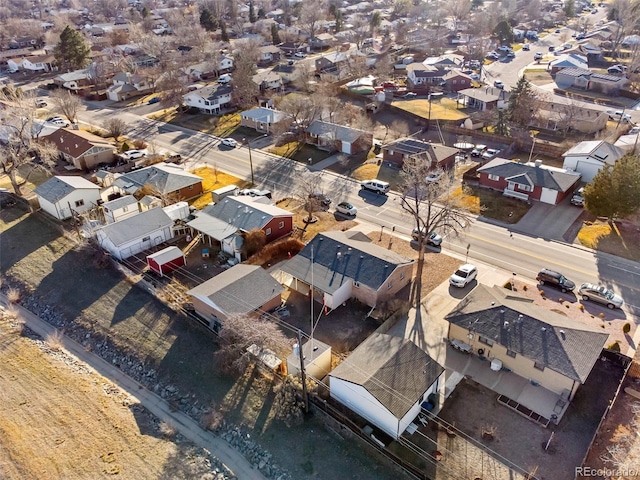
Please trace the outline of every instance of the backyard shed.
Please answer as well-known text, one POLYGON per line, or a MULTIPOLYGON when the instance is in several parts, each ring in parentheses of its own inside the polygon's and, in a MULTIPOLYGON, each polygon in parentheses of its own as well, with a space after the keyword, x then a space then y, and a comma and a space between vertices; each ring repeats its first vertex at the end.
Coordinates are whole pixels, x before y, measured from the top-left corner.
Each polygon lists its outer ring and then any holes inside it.
MULTIPOLYGON (((314 338, 312 338, 302 345, 302 351, 306 374, 316 379, 321 380, 331 371, 331 347, 328 345, 314 338)), ((300 358, 298 352, 298 346, 296 345, 293 352, 287 358, 287 373, 291 375, 298 375, 300 372, 300 358)))
POLYGON ((147 255, 147 261, 149 268, 161 276, 163 276, 178 268, 186 265, 185 257, 182 251, 177 246, 169 246, 151 255, 147 255))

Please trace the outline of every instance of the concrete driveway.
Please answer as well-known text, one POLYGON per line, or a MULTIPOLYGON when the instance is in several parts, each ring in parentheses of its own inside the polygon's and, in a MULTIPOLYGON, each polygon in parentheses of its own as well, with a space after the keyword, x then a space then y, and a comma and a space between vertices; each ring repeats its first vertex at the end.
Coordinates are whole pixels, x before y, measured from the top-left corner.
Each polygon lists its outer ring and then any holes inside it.
POLYGON ((516 224, 511 229, 513 231, 549 240, 555 240, 564 241, 564 235, 566 232, 577 219, 583 211, 583 209, 570 204, 567 197, 561 204, 556 206, 538 202, 534 202, 528 213, 516 224))

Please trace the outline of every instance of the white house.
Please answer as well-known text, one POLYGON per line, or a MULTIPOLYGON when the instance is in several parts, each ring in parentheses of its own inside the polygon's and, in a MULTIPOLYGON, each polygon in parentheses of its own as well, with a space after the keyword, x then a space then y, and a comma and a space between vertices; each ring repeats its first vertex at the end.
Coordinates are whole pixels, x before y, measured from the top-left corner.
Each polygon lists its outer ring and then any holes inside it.
POLYGON ((343 362, 330 373, 330 394, 332 398, 344 405, 393 438, 398 439, 421 411, 423 407, 429 410, 439 404, 439 392, 444 383, 442 375, 445 369, 410 340, 385 334, 374 333, 354 350, 343 362))
POLYGON ((145 94, 153 91, 155 83, 151 78, 129 73, 130 72, 120 72, 112 78, 113 85, 107 89, 107 95, 110 100, 115 101, 122 101, 134 96, 145 94))
POLYGON ((579 143, 564 153, 563 169, 579 172, 582 176, 582 181, 591 182, 599 170, 606 164, 611 165, 625 154, 624 150, 608 142, 607 141, 584 141, 579 143))
POLYGON ((108 224, 123 220, 139 213, 138 201, 136 199, 133 195, 126 195, 102 204, 102 209, 106 223, 108 224))
POLYGON ((102 227, 96 231, 96 238, 100 246, 117 258, 121 260, 168 241, 174 237, 172 226, 174 222, 161 208, 155 208, 102 227))
POLYGON ((79 176, 54 176, 36 188, 35 191, 42 209, 59 220, 63 220, 72 217, 74 213, 81 213, 96 206, 100 197, 100 187, 97 185, 79 176))
POLYGON ((201 112, 211 114, 216 114, 220 113, 221 109, 230 104, 232 99, 232 91, 233 89, 231 85, 224 85, 216 83, 188 93, 183 96, 184 104, 190 107, 198 108, 201 112))

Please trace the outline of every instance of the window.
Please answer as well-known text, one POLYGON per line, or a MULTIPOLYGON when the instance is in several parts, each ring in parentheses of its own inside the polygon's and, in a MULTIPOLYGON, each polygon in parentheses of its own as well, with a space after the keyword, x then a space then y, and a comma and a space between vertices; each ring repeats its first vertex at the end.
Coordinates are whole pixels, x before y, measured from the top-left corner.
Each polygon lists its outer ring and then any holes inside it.
POLYGON ((400 278, 400 280, 403 280, 405 278, 405 274, 403 273, 401 273, 400 278))
POLYGON ((516 352, 515 352, 511 350, 507 349, 507 352, 506 352, 509 357, 515 358, 516 356, 516 352))
POLYGON ((394 151, 392 150, 388 150, 389 155, 392 155, 390 156, 394 155, 394 151))
POLYGON ((531 191, 534 189, 529 185, 518 184, 518 188, 523 191, 531 191))
POLYGON ((494 341, 490 339, 483 336, 479 336, 479 341, 484 344, 489 346, 493 346, 494 342, 494 341))
POLYGON ((75 207, 80 207, 84 205, 84 200, 83 199, 75 201, 75 207))
POLYGON ((388 283, 388 287, 386 288, 391 289, 393 284, 391 281, 388 283))
POLYGON ((285 225, 285 222, 284 221, 280 221, 278 225, 279 230, 280 229, 283 229, 285 225))
POLYGON ((128 210, 128 206, 125 206, 122 208, 123 212, 127 212, 128 210))
POLYGON ((457 84, 457 80, 455 78, 452 82, 454 85, 457 84))
POLYGON ((193 185, 189 185, 188 188, 189 190, 193 190, 194 186, 193 185))
POLYGON ((145 242, 150 241, 150 236, 149 236, 142 238, 142 242, 145 242))
POLYGON ((265 233, 268 237, 272 232, 272 229, 271 228, 267 228, 265 232, 265 233))
POLYGON ((543 363, 539 362, 535 362, 534 364, 534 368, 535 368, 542 371, 545 369, 545 365, 543 363))
POLYGON ((360 286, 360 282, 356 281, 354 281, 354 283, 353 283, 355 288, 359 288, 360 286))
POLYGON ((501 178, 497 175, 493 174, 489 174, 488 176, 489 180, 495 181, 499 181, 500 179, 501 178))

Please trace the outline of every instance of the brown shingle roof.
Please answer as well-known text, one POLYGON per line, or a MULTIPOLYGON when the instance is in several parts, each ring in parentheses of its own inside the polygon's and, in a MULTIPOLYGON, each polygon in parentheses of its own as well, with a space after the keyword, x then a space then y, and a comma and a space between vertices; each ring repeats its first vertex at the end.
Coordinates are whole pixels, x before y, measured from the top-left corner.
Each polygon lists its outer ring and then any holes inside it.
POLYGON ((112 144, 100 137, 91 133, 79 130, 69 130, 61 128, 44 138, 45 140, 55 145, 59 151, 74 158, 80 157, 94 146, 102 147, 104 149, 111 148, 115 148, 112 144))

